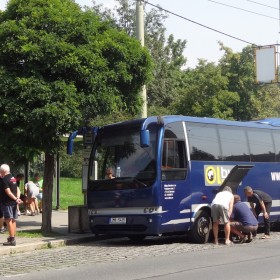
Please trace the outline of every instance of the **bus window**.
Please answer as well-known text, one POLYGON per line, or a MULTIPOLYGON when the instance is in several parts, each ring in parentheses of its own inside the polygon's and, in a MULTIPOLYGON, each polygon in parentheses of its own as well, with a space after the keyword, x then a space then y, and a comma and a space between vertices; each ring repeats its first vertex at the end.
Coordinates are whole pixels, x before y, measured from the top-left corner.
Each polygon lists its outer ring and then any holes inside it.
POLYGON ((222 151, 222 156, 223 160, 228 161, 245 161, 249 162, 250 160, 250 156, 247 138, 246 135, 245 128, 240 127, 226 126, 219 126, 218 130, 219 132, 220 139, 222 151))
POLYGON ((280 132, 276 130, 274 130, 273 133, 273 140, 275 145, 276 159, 277 162, 280 162, 280 132))
POLYGON ((164 140, 162 162, 162 167, 165 168, 181 168, 185 167, 183 165, 182 159, 180 159, 179 152, 182 148, 182 141, 166 140, 164 140))
POLYGON ((166 181, 169 180, 181 180, 185 179, 186 173, 186 162, 185 149, 185 145, 184 141, 179 141, 175 140, 165 139, 164 142, 163 146, 162 161, 162 180, 166 181))
POLYGON ((157 132, 158 128, 157 124, 151 124, 148 126, 150 137, 149 146, 145 147, 140 145, 139 127, 132 127, 120 126, 112 130, 105 130, 97 136, 94 147, 93 146, 94 151, 91 155, 89 167, 89 185, 95 190, 129 189, 140 188, 147 188, 152 185, 156 177, 156 154, 157 132), (106 172, 109 168, 112 176, 108 177, 106 172))
POLYGON ((274 147, 270 130, 262 129, 257 130, 255 129, 248 129, 247 131, 248 135, 250 151, 251 155, 251 161, 254 162, 274 162, 275 160, 275 154, 274 147))
POLYGON ((203 123, 186 123, 188 137, 189 139, 190 150, 190 154, 191 160, 197 160, 214 161, 221 160, 221 153, 219 145, 219 141, 217 131, 216 125, 203 123))
POLYGON ((186 157, 185 143, 184 139, 183 128, 182 123, 178 122, 179 123, 173 123, 168 125, 165 130, 163 145, 162 154, 162 180, 166 181, 167 180, 181 180, 185 179, 187 162, 186 157))

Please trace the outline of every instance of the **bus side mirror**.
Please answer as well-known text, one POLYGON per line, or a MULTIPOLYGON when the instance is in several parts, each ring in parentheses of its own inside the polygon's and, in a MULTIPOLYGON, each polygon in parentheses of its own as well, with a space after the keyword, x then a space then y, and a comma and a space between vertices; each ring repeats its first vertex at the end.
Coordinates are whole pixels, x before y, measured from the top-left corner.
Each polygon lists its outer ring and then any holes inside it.
POLYGON ((140 133, 140 143, 141 147, 149 147, 150 143, 150 135, 149 130, 141 130, 140 133))
POLYGON ((73 134, 72 132, 68 138, 67 143, 67 153, 68 155, 72 155, 73 151, 74 144, 74 140, 78 133, 78 131, 74 131, 73 134))

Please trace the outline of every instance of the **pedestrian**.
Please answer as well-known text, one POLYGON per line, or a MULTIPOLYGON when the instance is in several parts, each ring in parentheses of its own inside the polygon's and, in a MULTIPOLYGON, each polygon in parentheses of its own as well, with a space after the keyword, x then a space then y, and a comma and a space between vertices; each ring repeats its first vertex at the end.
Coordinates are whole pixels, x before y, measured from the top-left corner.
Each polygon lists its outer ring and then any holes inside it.
POLYGON ((16 242, 15 238, 16 232, 16 220, 18 216, 17 213, 17 204, 23 203, 18 196, 19 193, 16 180, 10 172, 10 167, 6 164, 2 164, 0 167, 0 173, 1 177, 0 182, 0 201, 5 223, 6 223, 9 234, 7 241, 2 244, 5 246, 16 246, 16 242))
POLYGON ((225 240, 225 245, 231 245, 232 243, 230 240, 230 218, 232 211, 233 207, 234 199, 231 188, 227 186, 225 186, 223 190, 220 192, 218 192, 212 202, 211 207, 211 214, 213 221, 213 226, 214 244, 220 244, 218 243, 218 239, 219 223, 224 224, 225 240))
POLYGON ((4 233, 6 229, 5 230, 4 221, 3 214, 1 204, 0 205, 0 233, 4 233))
POLYGON ((247 234, 249 237, 246 242, 251 242, 252 240, 252 233, 256 232, 258 228, 258 222, 256 218, 249 207, 246 202, 241 202, 241 199, 239 195, 235 194, 234 197, 234 201, 233 210, 231 216, 231 223, 230 221, 231 232, 239 237, 240 243, 245 243, 247 234))
POLYGON ((39 193, 39 189, 36 184, 32 181, 28 181, 25 185, 25 188, 27 192, 27 202, 29 206, 31 213, 31 214, 29 215, 34 216, 39 213, 38 203, 36 198, 39 193))
POLYGON ((247 185, 244 189, 244 193, 247 198, 248 203, 249 202, 253 212, 254 216, 258 219, 259 216, 261 212, 263 213, 264 225, 264 235, 260 238, 265 239, 269 239, 270 237, 270 211, 272 204, 272 199, 270 195, 260 190, 253 190, 253 188, 247 185))
POLYGON ((42 213, 42 201, 43 191, 42 187, 43 183, 43 180, 41 180, 39 173, 35 173, 34 176, 34 177, 33 181, 35 185, 39 188, 39 192, 37 196, 36 195, 37 208, 40 213, 42 213))
MULTIPOLYGON (((16 178, 17 185, 18 187, 19 192, 20 190, 20 184, 22 180, 23 182, 24 178, 24 174, 20 173, 18 174, 17 174, 15 178, 16 178)), ((25 198, 26 198, 23 193, 22 195, 21 193, 21 191, 18 195, 23 202, 24 204, 25 202, 25 198)), ((22 215, 21 214, 19 207, 19 204, 17 204, 17 208, 18 216, 22 215)))

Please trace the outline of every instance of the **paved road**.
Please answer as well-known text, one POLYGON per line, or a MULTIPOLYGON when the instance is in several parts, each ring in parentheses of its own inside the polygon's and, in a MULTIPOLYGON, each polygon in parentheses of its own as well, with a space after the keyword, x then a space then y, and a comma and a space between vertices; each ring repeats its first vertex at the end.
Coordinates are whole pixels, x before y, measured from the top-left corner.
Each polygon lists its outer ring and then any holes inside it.
MULTIPOLYGON (((1 257, 1 265, 0 276, 10 277, 35 272, 41 272, 46 271, 77 267, 84 264, 90 264, 113 263, 123 261, 130 261, 139 258, 174 255, 195 251, 210 250, 223 250, 228 246, 222 245, 204 244, 200 245, 187 243, 185 237, 165 237, 163 238, 150 238, 140 243, 134 243, 125 238, 117 238, 106 240, 101 240, 83 244, 49 249, 45 249, 37 251, 1 257), (11 262, 13 268, 11 271, 11 262)), ((263 245, 267 242, 280 241, 280 232, 273 232, 271 240, 263 240, 257 239, 248 244, 236 244, 235 247, 246 248, 256 245, 263 245)))

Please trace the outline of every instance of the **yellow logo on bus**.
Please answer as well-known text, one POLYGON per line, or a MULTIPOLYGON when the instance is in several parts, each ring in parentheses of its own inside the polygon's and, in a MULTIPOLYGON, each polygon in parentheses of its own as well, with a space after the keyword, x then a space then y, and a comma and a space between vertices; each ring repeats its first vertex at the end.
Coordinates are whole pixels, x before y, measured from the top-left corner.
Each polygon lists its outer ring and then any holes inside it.
POLYGON ((204 171, 205 185, 208 186, 220 186, 225 179, 228 175, 231 170, 234 166, 235 165, 204 165, 204 171))

